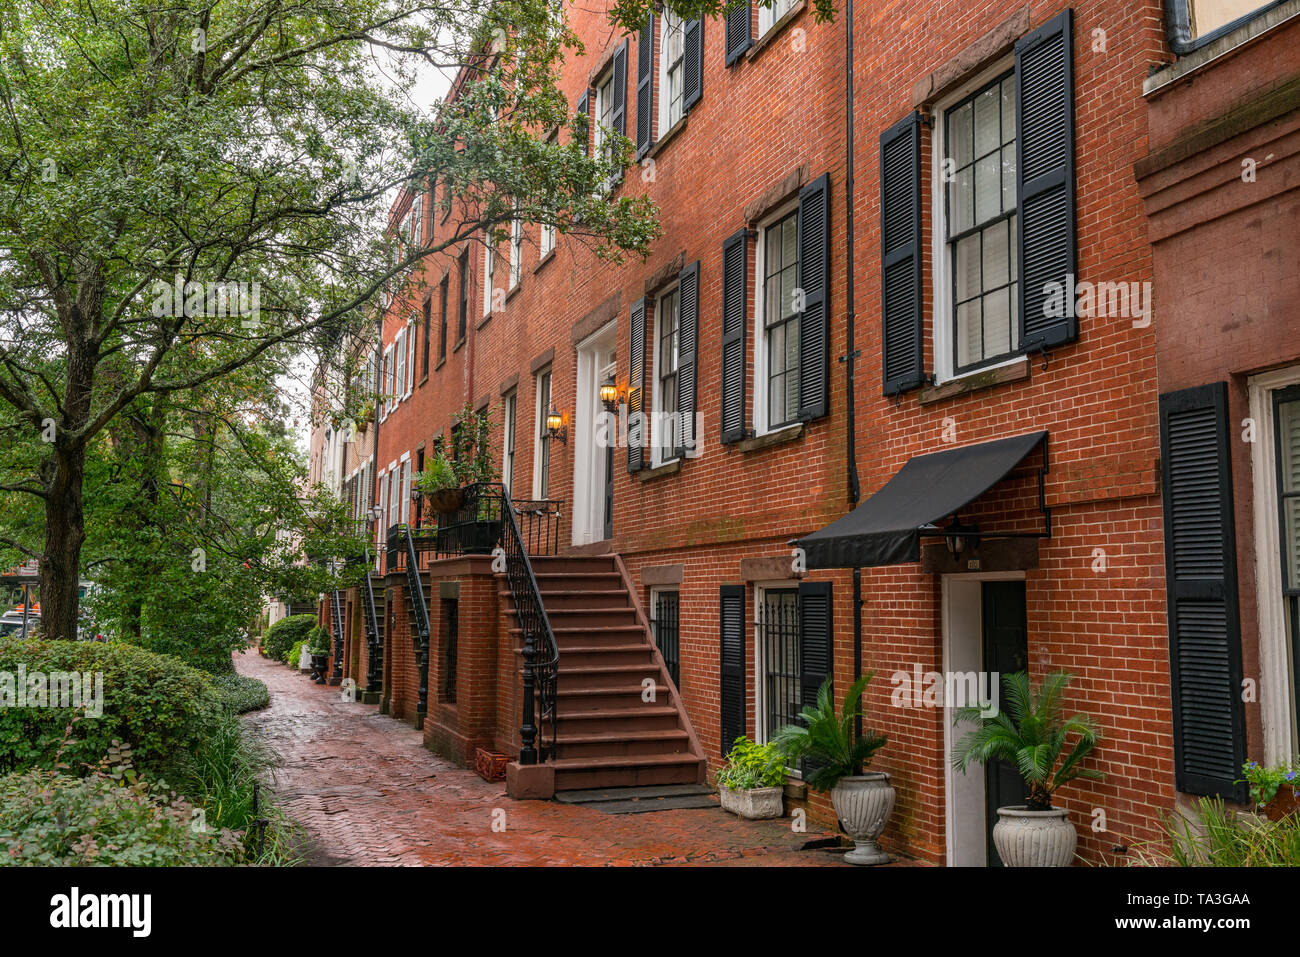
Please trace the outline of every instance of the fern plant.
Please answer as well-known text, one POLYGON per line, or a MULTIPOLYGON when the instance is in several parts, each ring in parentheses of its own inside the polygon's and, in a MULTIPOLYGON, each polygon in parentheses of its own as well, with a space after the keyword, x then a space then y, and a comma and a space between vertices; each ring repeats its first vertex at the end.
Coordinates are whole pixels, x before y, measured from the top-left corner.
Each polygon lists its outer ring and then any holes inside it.
POLYGON ((830 791, 842 777, 860 775, 877 751, 887 743, 887 737, 866 730, 860 737, 856 731, 856 720, 862 712, 861 696, 875 673, 867 673, 854 682, 847 693, 840 715, 836 715, 830 677, 825 681, 818 691, 815 706, 804 707, 799 716, 804 725, 786 725, 776 732, 773 741, 792 766, 802 758, 808 758, 810 766, 806 779, 808 786, 817 791, 830 791))
POLYGON ((996 715, 985 716, 977 705, 956 709, 955 722, 974 721, 979 725, 963 737, 954 748, 952 760, 955 769, 963 773, 971 763, 1002 759, 1014 764, 1028 788, 1026 807, 1030 810, 1050 810, 1052 796, 1061 786, 1077 778, 1101 779, 1103 773, 1080 765, 1101 738, 1089 715, 1076 714, 1063 718, 1062 696, 1073 675, 1061 670, 1048 675, 1036 692, 1031 689, 1027 673, 1022 671, 1003 676, 1002 683, 1005 702, 996 715), (1067 744, 1073 735, 1075 744, 1067 752, 1067 744))

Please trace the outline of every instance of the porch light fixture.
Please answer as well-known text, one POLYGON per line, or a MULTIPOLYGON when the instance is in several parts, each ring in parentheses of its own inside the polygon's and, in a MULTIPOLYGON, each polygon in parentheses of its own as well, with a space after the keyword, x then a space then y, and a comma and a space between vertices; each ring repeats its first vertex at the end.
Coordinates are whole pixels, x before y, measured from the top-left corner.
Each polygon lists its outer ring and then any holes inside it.
POLYGON ((954 514, 952 522, 944 528, 943 532, 947 546, 954 560, 966 550, 968 544, 973 548, 978 547, 979 541, 979 531, 977 526, 962 524, 958 517, 954 514))
POLYGON ((611 377, 611 379, 602 384, 599 391, 600 400, 606 410, 611 413, 617 413, 620 404, 622 400, 622 392, 611 377))
POLYGON ((552 439, 557 440, 562 443, 567 444, 567 428, 563 423, 563 416, 555 408, 553 403, 546 417, 546 427, 549 435, 552 439))

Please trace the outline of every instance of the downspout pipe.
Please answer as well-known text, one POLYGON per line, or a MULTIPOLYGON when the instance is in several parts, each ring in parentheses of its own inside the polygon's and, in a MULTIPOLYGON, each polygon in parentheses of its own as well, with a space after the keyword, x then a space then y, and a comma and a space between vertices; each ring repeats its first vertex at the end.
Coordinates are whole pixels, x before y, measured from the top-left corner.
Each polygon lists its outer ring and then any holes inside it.
MULTIPOLYGON (((845 0, 846 34, 846 174, 845 182, 846 210, 846 350, 845 358, 847 397, 846 401, 848 477, 850 504, 855 507, 860 499, 860 482, 856 459, 855 365, 858 354, 855 343, 855 228, 854 211, 855 193, 854 162, 855 158, 854 137, 855 130, 854 63, 854 0, 845 0)), ((852 572, 853 590, 852 601, 854 682, 862 675, 862 585, 861 568, 855 567, 852 572)), ((864 729, 860 710, 855 720, 855 734, 860 738, 864 729)))

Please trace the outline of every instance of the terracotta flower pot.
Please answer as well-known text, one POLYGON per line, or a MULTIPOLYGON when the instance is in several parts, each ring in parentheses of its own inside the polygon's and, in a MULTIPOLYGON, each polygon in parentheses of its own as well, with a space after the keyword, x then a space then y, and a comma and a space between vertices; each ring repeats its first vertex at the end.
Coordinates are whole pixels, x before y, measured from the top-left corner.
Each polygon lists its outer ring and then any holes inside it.
POLYGON ((1272 800, 1261 807, 1268 820, 1278 822, 1300 810, 1300 801, 1297 797, 1293 785, 1289 783, 1283 783, 1272 800))

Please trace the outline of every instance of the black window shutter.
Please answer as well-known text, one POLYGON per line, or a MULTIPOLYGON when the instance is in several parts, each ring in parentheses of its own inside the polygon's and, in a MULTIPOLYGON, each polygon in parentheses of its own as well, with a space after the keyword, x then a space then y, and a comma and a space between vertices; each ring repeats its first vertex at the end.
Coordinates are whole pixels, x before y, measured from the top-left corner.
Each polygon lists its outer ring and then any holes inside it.
POLYGON ((620 136, 626 136, 626 107, 628 42, 626 38, 621 45, 615 52, 612 63, 613 83, 612 125, 620 136))
POLYGON ((697 376, 699 281, 700 264, 697 260, 679 273, 679 323, 677 393, 677 406, 680 423, 678 448, 674 451, 677 457, 683 457, 688 452, 694 452, 696 446, 695 419, 697 376))
POLYGON ((752 17, 750 0, 737 0, 725 10, 725 65, 729 67, 739 59, 752 45, 752 17))
POLYGON ((643 406, 646 330, 646 300, 643 296, 632 306, 630 317, 629 361, 630 365, 629 378, 627 442, 627 469, 629 473, 636 473, 645 467, 643 406))
POLYGON ((591 134, 590 127, 590 89, 584 91, 577 104, 576 112, 585 115, 589 121, 585 124, 586 129, 582 136, 581 148, 584 155, 589 155, 590 151, 591 134))
POLYGON ((1176 787, 1181 791, 1245 801, 1245 787, 1237 783, 1245 756, 1244 711, 1242 700, 1242 672, 1226 383, 1218 383, 1159 396, 1164 518, 1176 787))
POLYGON ((654 52, 654 17, 652 12, 639 32, 637 54, 636 123, 636 145, 638 162, 652 146, 653 124, 653 74, 654 52))
MULTIPOLYGON (((830 582, 801 582, 798 587, 799 642, 800 648, 800 690, 802 707, 814 706, 821 686, 833 672, 832 586, 830 582)), ((805 777, 822 765, 804 758, 799 767, 805 777)))
POLYGON ((688 111, 699 101, 702 95, 703 53, 703 20, 687 20, 683 25, 684 48, 683 53, 683 110, 688 111))
POLYGON ((720 589, 720 625, 721 639, 720 662, 720 732, 721 752, 724 757, 730 750, 736 738, 746 734, 746 695, 745 672, 746 645, 745 624, 745 587, 741 585, 722 585, 720 589))
POLYGON ((1047 347, 1074 340, 1079 332, 1072 301, 1067 301, 1068 279, 1076 269, 1074 121, 1072 66, 1072 12, 1068 9, 1015 44, 1017 142, 1018 246, 1020 269, 1020 334, 1022 348, 1047 347))
POLYGON ((882 223, 882 337, 883 390, 885 395, 893 395, 921 385, 924 378, 922 316, 920 136, 920 115, 914 112, 882 134, 880 144, 881 209, 882 223))
POLYGON ((804 308, 799 320, 799 399, 797 416, 802 422, 818 418, 828 413, 829 358, 830 197, 828 173, 803 187, 799 193, 797 240, 799 263, 799 287, 803 294, 804 308))
POLYGON ((739 441, 746 437, 745 414, 746 331, 748 230, 741 229, 724 241, 722 258, 721 365, 721 440, 724 444, 739 441))

